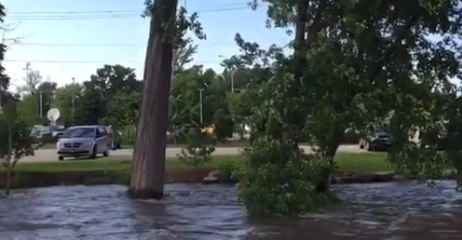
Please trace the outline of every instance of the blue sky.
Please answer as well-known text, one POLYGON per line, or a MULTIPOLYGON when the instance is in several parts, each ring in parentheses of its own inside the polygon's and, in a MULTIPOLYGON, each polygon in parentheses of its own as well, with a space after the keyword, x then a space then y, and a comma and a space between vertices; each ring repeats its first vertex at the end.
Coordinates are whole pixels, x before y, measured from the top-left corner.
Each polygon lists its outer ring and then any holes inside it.
MULTIPOLYGON (((73 77, 79 82, 87 80, 96 69, 104 64, 122 64, 136 69, 137 75, 141 79, 148 31, 148 19, 144 19, 140 16, 144 7, 144 0, 3 0, 2 4, 6 6, 8 14, 4 25, 16 27, 14 31, 8 31, 5 35, 6 43, 10 45, 4 64, 13 81, 14 86, 23 85, 24 68, 27 61, 31 63, 32 68, 41 72, 44 80, 51 80, 63 85, 71 82, 73 77), (19 43, 11 44, 14 38, 19 38, 19 43), (113 45, 111 46, 96 46, 98 45, 113 45), (106 11, 115 11, 110 14, 106 11)), ((199 50, 195 57, 195 62, 219 70, 220 56, 230 56, 238 52, 233 40, 234 36, 238 31, 247 40, 256 41, 265 47, 275 43, 281 45, 286 44, 290 39, 282 29, 267 29, 265 25, 266 15, 264 9, 253 11, 245 6, 248 0, 180 0, 181 4, 186 4, 187 9, 191 12, 197 11, 207 36, 207 40, 198 42, 199 50)))

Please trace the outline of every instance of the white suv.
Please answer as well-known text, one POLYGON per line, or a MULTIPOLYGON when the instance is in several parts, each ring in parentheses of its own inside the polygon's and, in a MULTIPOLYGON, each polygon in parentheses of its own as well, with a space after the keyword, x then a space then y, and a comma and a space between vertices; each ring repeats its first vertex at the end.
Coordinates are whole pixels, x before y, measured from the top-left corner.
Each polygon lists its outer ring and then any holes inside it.
POLYGON ((108 156, 110 149, 110 142, 107 131, 105 126, 91 125, 93 126, 76 126, 68 128, 64 132, 60 137, 57 143, 57 152, 60 161, 67 157, 77 157, 88 156, 91 158, 96 158, 98 154, 102 154, 104 156, 108 156))

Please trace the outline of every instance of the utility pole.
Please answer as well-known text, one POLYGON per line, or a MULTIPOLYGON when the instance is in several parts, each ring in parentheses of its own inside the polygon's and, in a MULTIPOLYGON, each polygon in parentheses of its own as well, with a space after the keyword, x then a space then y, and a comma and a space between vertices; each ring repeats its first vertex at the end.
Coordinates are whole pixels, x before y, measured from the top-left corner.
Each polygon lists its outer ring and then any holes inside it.
POLYGON ((200 123, 202 126, 203 122, 203 93, 204 89, 203 88, 199 88, 201 89, 198 89, 200 96, 200 123))
POLYGON ((234 70, 232 70, 231 73, 231 92, 234 93, 234 70))
POLYGON ((75 96, 76 94, 75 89, 76 91, 75 83, 75 79, 76 78, 72 77, 72 83, 74 90, 73 88, 72 95, 72 121, 74 124, 75 120, 75 96))
POLYGON ((39 105, 40 103, 39 110, 40 118, 43 118, 43 92, 41 91, 39 91, 39 105))

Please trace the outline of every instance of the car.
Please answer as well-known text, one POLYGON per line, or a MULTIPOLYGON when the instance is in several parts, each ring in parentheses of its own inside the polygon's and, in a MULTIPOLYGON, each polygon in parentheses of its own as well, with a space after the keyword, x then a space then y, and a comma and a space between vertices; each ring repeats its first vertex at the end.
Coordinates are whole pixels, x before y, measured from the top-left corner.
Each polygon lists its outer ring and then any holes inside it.
POLYGON ((385 130, 381 129, 376 131, 371 135, 365 138, 361 138, 359 141, 359 145, 361 149, 366 149, 369 151, 380 151, 380 150, 384 151, 389 149, 392 145, 392 139, 390 134, 385 130))
POLYGON ((57 143, 57 153, 60 161, 64 160, 65 157, 82 157, 87 156, 91 158, 96 158, 98 154, 102 154, 104 157, 109 156, 110 148, 110 142, 106 128, 104 126, 94 125, 76 126, 68 128, 64 132, 60 137, 57 143))

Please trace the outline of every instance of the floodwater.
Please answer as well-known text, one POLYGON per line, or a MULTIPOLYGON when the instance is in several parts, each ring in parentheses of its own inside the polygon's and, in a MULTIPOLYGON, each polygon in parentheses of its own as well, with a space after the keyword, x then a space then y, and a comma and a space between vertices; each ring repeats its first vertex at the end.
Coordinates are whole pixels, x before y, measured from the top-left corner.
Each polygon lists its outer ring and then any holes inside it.
POLYGON ((413 239, 419 240, 462 239, 462 194, 455 193, 455 183, 443 181, 430 188, 424 183, 393 183, 338 185, 333 187, 342 200, 340 204, 304 218, 278 218, 254 219, 247 216, 245 209, 237 200, 235 187, 228 185, 173 184, 166 187, 167 197, 163 202, 151 202, 131 200, 126 195, 126 187, 113 185, 101 186, 56 187, 26 190, 16 190, 11 198, 0 198, 0 239, 35 239, 93 239, 97 240, 110 239, 145 239, 149 240, 180 239, 218 240, 225 239, 287 240, 312 239, 328 240, 333 239, 388 239, 392 240, 413 239))

